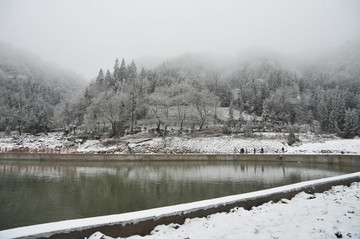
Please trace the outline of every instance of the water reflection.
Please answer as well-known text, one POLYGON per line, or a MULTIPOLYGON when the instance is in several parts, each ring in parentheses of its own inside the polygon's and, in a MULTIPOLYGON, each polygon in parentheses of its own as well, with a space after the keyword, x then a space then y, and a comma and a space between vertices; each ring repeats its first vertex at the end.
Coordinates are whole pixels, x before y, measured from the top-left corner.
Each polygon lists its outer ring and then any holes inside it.
POLYGON ((262 163, 252 164, 241 162, 207 163, 192 162, 188 163, 171 162, 173 163, 151 162, 135 163, 125 162, 123 163, 117 163, 100 165, 96 164, 81 165, 65 164, 64 163, 56 165, 45 163, 36 165, 22 164, 12 164, 12 163, 0 165, 3 175, 16 175, 16 177, 29 177, 50 178, 47 180, 54 180, 69 176, 77 178, 82 176, 91 177, 98 177, 102 174, 111 175, 124 178, 127 181, 162 181, 166 180, 175 181, 194 181, 198 182, 229 181, 236 182, 250 179, 256 181, 262 181, 267 179, 284 181, 283 179, 292 174, 298 174, 305 178, 321 177, 335 175, 343 171, 340 167, 332 165, 316 165, 278 164, 270 163, 266 164, 262 163), (306 167, 306 171, 302 170, 306 167))
POLYGON ((355 171, 359 169, 344 166, 321 164, 309 164, 248 162, 141 162, 18 162, 0 161, 0 229, 68 219, 120 213, 200 200, 247 192, 318 178, 332 176, 355 171))

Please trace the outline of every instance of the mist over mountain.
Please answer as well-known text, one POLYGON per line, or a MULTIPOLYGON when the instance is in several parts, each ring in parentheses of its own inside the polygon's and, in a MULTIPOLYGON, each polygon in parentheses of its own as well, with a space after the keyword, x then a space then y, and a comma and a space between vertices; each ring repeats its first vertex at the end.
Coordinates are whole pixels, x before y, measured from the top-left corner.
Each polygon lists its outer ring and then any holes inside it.
POLYGON ((18 129, 19 133, 24 132, 28 132, 35 133, 48 131, 56 126, 56 121, 54 117, 56 109, 70 99, 79 94, 84 87, 86 82, 78 75, 72 72, 60 69, 50 64, 44 62, 39 58, 27 52, 12 47, 0 42, 0 106, 1 110, 0 123, 0 129, 1 131, 18 129))
POLYGON ((258 130, 275 131, 287 131, 291 129, 316 132, 335 133, 344 137, 352 137, 359 134, 360 82, 359 67, 359 48, 356 42, 337 50, 316 60, 312 59, 307 62, 299 58, 288 56, 264 49, 251 49, 235 56, 226 56, 204 53, 187 53, 165 61, 156 67, 138 69, 134 60, 130 64, 124 59, 115 61, 113 71, 100 69, 97 79, 89 85, 86 97, 90 105, 84 114, 84 126, 98 132, 101 124, 112 130, 112 135, 122 134, 127 127, 131 133, 135 127, 155 127, 158 132, 164 131, 172 125, 182 133, 183 128, 199 129, 213 125, 221 125, 226 133, 232 133, 258 130), (234 111, 254 116, 250 119, 234 118, 234 111), (218 108, 226 109, 226 113, 218 108), (122 106, 116 109, 116 105, 122 106))
POLYGON ((184 54, 164 61, 156 66, 138 68, 136 62, 116 59, 113 67, 101 69, 95 79, 89 84, 75 74, 49 65, 32 55, 2 44, 0 48, 0 57, 1 130, 36 133, 48 131, 55 128, 65 128, 71 124, 100 135, 107 134, 114 137, 127 132, 136 132, 135 128, 153 128, 162 135, 171 126, 182 134, 185 128, 194 130, 215 125, 221 126, 226 133, 252 132, 257 130, 276 131, 286 131, 290 129, 329 133, 335 133, 344 137, 352 137, 359 134, 360 93, 360 47, 356 41, 316 60, 306 61, 262 48, 253 48, 233 56, 197 52, 184 54), (247 119, 241 118, 243 114, 253 116, 247 119))

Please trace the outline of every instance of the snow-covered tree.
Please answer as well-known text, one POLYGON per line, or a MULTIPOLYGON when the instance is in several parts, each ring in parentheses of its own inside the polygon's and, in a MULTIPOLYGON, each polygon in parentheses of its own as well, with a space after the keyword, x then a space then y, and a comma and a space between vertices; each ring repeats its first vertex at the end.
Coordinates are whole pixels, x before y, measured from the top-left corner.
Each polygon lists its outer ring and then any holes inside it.
POLYGON ((217 96, 210 92, 206 90, 201 91, 197 91, 193 90, 190 97, 192 106, 194 107, 197 113, 197 122, 199 125, 199 129, 202 129, 205 124, 208 120, 210 116, 215 116, 216 114, 215 110, 219 105, 219 100, 217 96))
POLYGON ((127 80, 128 74, 124 58, 123 58, 121 62, 120 69, 119 67, 119 72, 118 76, 120 81, 120 84, 125 84, 123 83, 127 80))
POLYGON ((114 88, 113 79, 109 69, 108 68, 105 76, 105 80, 106 86, 108 89, 112 89, 113 86, 114 88))
POLYGON ((353 109, 347 109, 345 113, 344 128, 342 135, 345 138, 352 138, 357 135, 359 131, 360 123, 358 115, 357 110, 353 109))
POLYGON ((125 125, 129 118, 129 114, 126 108, 127 102, 127 96, 121 93, 116 93, 111 91, 101 93, 95 101, 91 105, 87 110, 85 117, 85 124, 89 127, 94 127, 100 123, 105 122, 109 124, 111 128, 111 136, 118 136, 123 134, 125 125))
POLYGON ((120 90, 118 88, 121 83, 120 70, 120 66, 118 58, 116 58, 114 66, 114 69, 112 77, 112 87, 114 87, 114 91, 120 90))
POLYGON ((101 92, 105 90, 106 86, 105 82, 105 77, 102 69, 101 68, 96 79, 95 84, 97 88, 98 92, 101 92))

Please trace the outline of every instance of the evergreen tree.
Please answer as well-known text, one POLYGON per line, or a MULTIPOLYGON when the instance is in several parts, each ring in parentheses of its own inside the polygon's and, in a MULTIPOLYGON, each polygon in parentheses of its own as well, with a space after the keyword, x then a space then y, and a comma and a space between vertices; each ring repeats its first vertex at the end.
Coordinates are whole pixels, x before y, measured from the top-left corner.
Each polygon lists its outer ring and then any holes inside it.
POLYGON ((329 112, 327 104, 327 102, 324 95, 322 95, 320 100, 319 102, 317 114, 318 114, 318 119, 320 123, 321 130, 325 132, 329 132, 329 112))
POLYGON ((102 68, 101 70, 100 68, 96 81, 97 84, 102 84, 104 80, 104 76, 102 68))
POLYGON ((345 113, 345 118, 343 135, 341 135, 345 138, 352 138, 357 135, 359 128, 359 120, 357 112, 355 109, 347 109, 345 113))
POLYGON ((127 69, 128 75, 128 79, 132 81, 133 80, 137 77, 137 68, 135 63, 133 59, 130 65, 129 65, 127 69))
POLYGON ((159 78, 156 72, 157 71, 154 71, 148 70, 147 74, 147 78, 149 82, 148 93, 149 94, 154 93, 156 89, 158 86, 158 78, 159 78))
POLYGON ((140 73, 139 80, 139 95, 140 97, 143 96, 143 95, 145 91, 146 86, 145 85, 147 82, 147 77, 146 70, 143 68, 142 68, 140 73))
POLYGON ((114 91, 120 90, 119 88, 118 90, 119 84, 120 80, 121 82, 120 75, 120 67, 118 58, 116 58, 114 66, 114 70, 113 72, 112 79, 113 83, 112 84, 114 88, 114 91))
POLYGON ((135 118, 137 106, 137 81, 136 83, 137 77, 137 69, 134 61, 132 61, 128 68, 127 73, 128 71, 128 79, 130 98, 130 102, 131 122, 131 132, 133 132, 134 122, 135 124, 135 118))
POLYGON ((340 94, 338 89, 337 89, 333 91, 334 92, 330 95, 334 96, 332 98, 331 106, 330 119, 332 123, 331 127, 332 126, 338 134, 340 133, 343 128, 344 124, 345 112, 345 101, 343 96, 341 92, 340 94))
POLYGON ((97 88, 98 86, 98 89, 100 92, 104 90, 105 88, 105 79, 104 74, 102 69, 101 68, 96 79, 96 83, 95 81, 97 88))
POLYGON ((112 88, 113 86, 113 80, 110 72, 109 69, 108 69, 105 76, 105 80, 106 88, 112 88))
POLYGON ((127 79, 127 75, 128 75, 126 66, 125 61, 123 58, 119 69, 119 80, 121 85, 125 84, 124 83, 127 79))

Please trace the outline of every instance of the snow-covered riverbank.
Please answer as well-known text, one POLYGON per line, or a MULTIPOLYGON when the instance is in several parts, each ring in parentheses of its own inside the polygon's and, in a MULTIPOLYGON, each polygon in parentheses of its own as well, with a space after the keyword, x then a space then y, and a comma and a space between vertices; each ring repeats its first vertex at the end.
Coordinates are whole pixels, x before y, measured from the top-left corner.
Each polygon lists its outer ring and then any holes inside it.
MULTIPOLYGON (((257 207, 253 207, 250 211, 245 210, 242 208, 236 208, 228 213, 219 213, 211 215, 206 218, 201 218, 187 219, 183 225, 174 224, 157 226, 148 236, 142 237, 136 235, 128 238, 134 239, 143 238, 169 239, 174 238, 282 238, 360 238, 360 182, 355 182, 350 187, 344 186, 335 186, 330 190, 323 193, 307 194, 303 192, 300 193, 290 200, 283 199, 277 203, 269 202, 257 207)), ((91 235, 89 239, 107 239, 112 238, 102 234, 100 231, 91 235)))
POLYGON ((341 139, 334 136, 330 136, 326 135, 322 137, 317 135, 309 134, 304 134, 298 135, 300 142, 290 147, 287 143, 286 135, 279 133, 267 133, 256 135, 256 137, 248 138, 233 136, 228 136, 210 137, 206 136, 190 137, 185 136, 181 137, 176 137, 172 136, 164 138, 158 137, 154 137, 148 133, 142 133, 135 135, 129 135, 117 140, 88 140, 84 141, 73 137, 63 137, 61 133, 52 133, 48 135, 38 136, 32 136, 28 135, 12 138, 0 138, 0 145, 1 151, 23 148, 32 150, 49 149, 63 149, 63 152, 93 153, 118 153, 122 154, 129 153, 145 153, 174 154, 193 153, 216 154, 226 154, 239 153, 242 148, 248 153, 254 153, 254 148, 258 154, 262 148, 265 153, 281 153, 284 147, 285 153, 318 154, 360 154, 360 139, 341 139))

